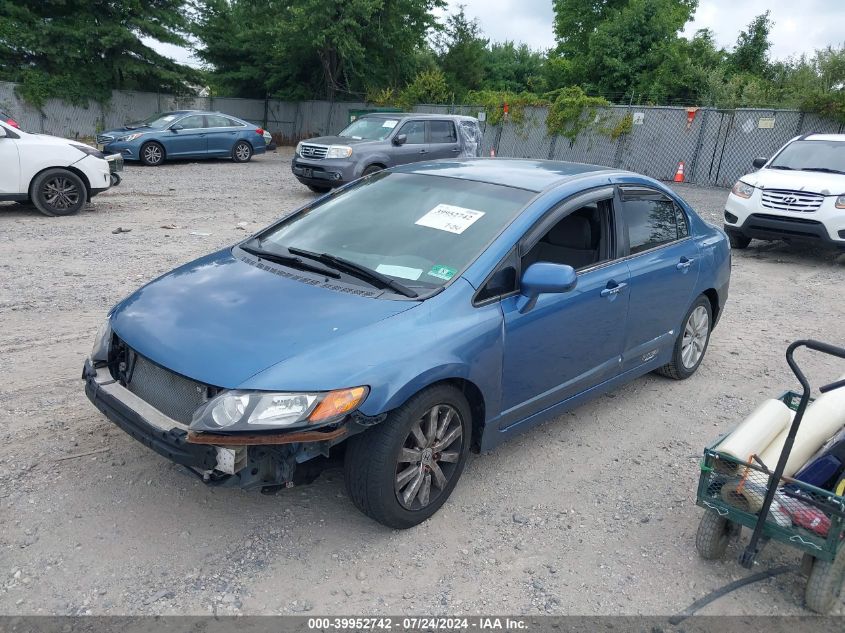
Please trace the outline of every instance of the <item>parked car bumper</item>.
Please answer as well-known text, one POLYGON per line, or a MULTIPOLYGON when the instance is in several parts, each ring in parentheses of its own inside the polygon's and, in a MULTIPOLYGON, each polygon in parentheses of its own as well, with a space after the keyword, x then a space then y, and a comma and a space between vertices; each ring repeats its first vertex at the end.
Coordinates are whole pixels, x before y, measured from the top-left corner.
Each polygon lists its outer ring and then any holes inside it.
POLYGON ((83 173, 88 182, 89 198, 94 196, 108 189, 111 185, 110 167, 109 162, 105 159, 94 156, 86 156, 71 165, 83 173))
POLYGON ((132 143, 121 141, 116 141, 105 145, 102 149, 103 153, 108 155, 113 154, 118 154, 122 156, 124 160, 140 160, 139 147, 132 143))
POLYGON ((759 189, 748 199, 742 199, 731 192, 725 205, 724 228, 726 232, 743 235, 749 238, 769 240, 790 240, 823 243, 845 249, 845 213, 840 209, 836 209, 833 197, 827 197, 818 210, 810 212, 785 212, 764 207, 760 202, 761 194, 759 189))
POLYGON ((357 165, 344 160, 327 160, 309 161, 295 156, 291 163, 292 172, 300 182, 308 185, 337 187, 352 181, 359 177, 357 165))

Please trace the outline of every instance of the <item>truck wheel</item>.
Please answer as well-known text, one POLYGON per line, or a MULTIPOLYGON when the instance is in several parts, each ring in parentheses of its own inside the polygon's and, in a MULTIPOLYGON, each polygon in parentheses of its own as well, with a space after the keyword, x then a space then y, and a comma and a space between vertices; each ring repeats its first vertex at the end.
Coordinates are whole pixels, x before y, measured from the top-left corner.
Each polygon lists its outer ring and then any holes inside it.
POLYGON ((40 212, 48 216, 64 216, 74 214, 81 210, 87 200, 87 190, 81 178, 73 172, 61 168, 47 169, 36 176, 31 185, 30 196, 33 203, 40 212))
POLYGON ((345 480, 348 493, 356 507, 369 517, 389 527, 403 529, 412 527, 426 520, 440 508, 454 489, 467 460, 471 438, 471 414, 467 400, 460 391, 450 385, 439 385, 421 391, 388 415, 385 421, 349 440, 345 458, 345 480))
POLYGON ((165 156, 165 151, 163 146, 156 142, 148 142, 141 146, 140 157, 142 163, 148 166, 158 166, 164 162, 165 156))
POLYGON ((834 606, 841 592, 845 578, 845 548, 840 548, 838 555, 833 561, 814 560, 809 576, 805 591, 805 604, 811 610, 820 614, 827 614, 834 606))
POLYGON ((247 162, 251 159, 253 152, 252 146, 247 141, 240 141, 234 145, 232 153, 232 158, 234 162, 243 163, 247 162))
POLYGON ((712 511, 706 511, 700 521, 696 536, 696 548, 700 556, 707 560, 713 560, 721 558, 725 553, 730 540, 734 532, 731 522, 712 511))
POLYGON ((704 358, 709 341, 712 324, 712 312, 709 299, 704 295, 700 295, 693 304, 684 318, 674 347, 671 362, 657 369, 657 373, 678 380, 686 379, 693 375, 704 358))
POLYGON ((330 191, 331 189, 330 187, 326 187, 314 185, 307 185, 308 188, 313 192, 317 194, 324 194, 330 191))
POLYGON ((364 169, 362 173, 362 177, 384 170, 381 166, 375 165, 370 165, 364 169))
POLYGON ((750 245, 751 239, 742 234, 731 231, 728 234, 729 242, 732 249, 742 250, 746 248, 750 245))

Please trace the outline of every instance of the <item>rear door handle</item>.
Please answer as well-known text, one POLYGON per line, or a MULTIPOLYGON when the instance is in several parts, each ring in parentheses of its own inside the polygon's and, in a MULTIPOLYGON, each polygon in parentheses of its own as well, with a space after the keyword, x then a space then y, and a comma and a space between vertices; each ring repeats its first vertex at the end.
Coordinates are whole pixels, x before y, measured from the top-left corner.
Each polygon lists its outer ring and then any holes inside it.
POLYGON ((458 153, 460 150, 460 148, 456 147, 451 150, 454 153, 458 153))
POLYGON ((682 257, 678 264, 675 266, 679 270, 686 270, 694 263, 695 259, 693 258, 682 257))
POLYGON ((601 291, 601 297, 613 297, 618 294, 621 290, 625 288, 628 284, 624 282, 620 283, 616 283, 611 281, 606 288, 601 291), (614 284, 612 286, 609 284, 614 284))

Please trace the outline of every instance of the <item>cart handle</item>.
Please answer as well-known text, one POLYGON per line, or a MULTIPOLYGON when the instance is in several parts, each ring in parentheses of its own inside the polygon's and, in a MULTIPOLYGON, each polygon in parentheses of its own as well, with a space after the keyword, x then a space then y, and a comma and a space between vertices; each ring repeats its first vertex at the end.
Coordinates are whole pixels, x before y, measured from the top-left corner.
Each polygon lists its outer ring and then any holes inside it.
MULTIPOLYGON (((804 389, 805 393, 809 394, 811 387, 805 375, 798 365, 794 358, 794 351, 799 347, 806 347, 813 350, 845 359, 845 349, 815 340, 798 340, 789 345, 786 352, 786 356, 787 362, 804 389)), ((843 386, 840 382, 845 382, 845 381, 838 381, 822 388, 825 391, 843 386)))
POLYGON ((822 393, 826 393, 833 390, 840 388, 845 387, 845 379, 840 380, 821 387, 818 390, 822 393))

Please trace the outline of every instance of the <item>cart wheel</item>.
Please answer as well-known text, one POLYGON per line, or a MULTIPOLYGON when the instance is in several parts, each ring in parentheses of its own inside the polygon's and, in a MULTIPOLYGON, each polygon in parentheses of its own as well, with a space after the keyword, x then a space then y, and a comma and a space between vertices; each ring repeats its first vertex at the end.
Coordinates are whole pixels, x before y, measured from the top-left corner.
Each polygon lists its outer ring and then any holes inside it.
POLYGON ((833 561, 814 560, 809 576, 805 592, 805 604, 811 610, 820 614, 826 614, 834 607, 842 589, 845 578, 845 549, 844 547, 833 561))
POLYGON ((121 176, 116 173, 111 173, 110 176, 111 186, 117 186, 120 184, 121 180, 121 176))
POLYGON ((706 511, 702 517, 696 535, 696 548, 700 556, 708 561, 720 558, 724 555, 731 537, 736 533, 732 523, 714 512, 706 511))

